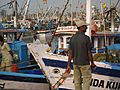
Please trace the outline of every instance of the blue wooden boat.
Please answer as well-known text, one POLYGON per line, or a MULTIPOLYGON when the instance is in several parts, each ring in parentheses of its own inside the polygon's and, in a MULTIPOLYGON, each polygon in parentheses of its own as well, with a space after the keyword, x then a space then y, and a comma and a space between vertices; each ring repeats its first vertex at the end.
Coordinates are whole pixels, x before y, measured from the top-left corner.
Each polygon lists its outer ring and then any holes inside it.
MULTIPOLYGON (((23 90, 39 90, 40 87, 41 89, 42 90, 49 90, 49 84, 47 82, 46 78, 43 74, 39 67, 38 66, 35 62, 33 58, 31 59, 33 60, 30 60, 30 56, 28 55, 30 55, 28 50, 27 45, 24 41, 20 40, 15 40, 14 36, 19 33, 19 34, 21 33, 25 33, 29 31, 25 30, 10 30, 6 29, 8 30, 0 30, 1 35, 3 35, 4 39, 6 36, 6 40, 7 42, 10 46, 14 54, 15 54, 19 57, 17 57, 18 60, 14 62, 13 63, 13 64, 8 66, 8 67, 12 67, 13 69, 13 71, 9 72, 4 71, 0 71, 0 89, 5 89, 18 90, 16 89, 23 90), (15 66, 13 65, 17 66, 17 68, 12 66, 15 66), (16 69, 18 70, 15 70, 16 69)), ((1 66, 0 68, 2 68, 1 66)))

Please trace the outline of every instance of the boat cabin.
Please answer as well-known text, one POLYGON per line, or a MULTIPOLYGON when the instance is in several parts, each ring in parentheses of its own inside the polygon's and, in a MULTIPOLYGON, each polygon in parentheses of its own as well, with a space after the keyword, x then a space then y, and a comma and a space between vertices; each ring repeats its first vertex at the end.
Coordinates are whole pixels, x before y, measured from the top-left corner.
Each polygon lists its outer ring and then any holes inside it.
MULTIPOLYGON (((97 32, 91 35, 91 39, 93 44, 93 47, 92 52, 95 53, 102 53, 105 51, 105 47, 106 43, 108 45, 114 44, 115 36, 115 34, 111 33, 109 33, 105 34, 101 32, 97 32)), ((56 34, 55 34, 58 38, 58 53, 60 51, 67 50, 69 46, 69 41, 72 35, 76 33, 78 31, 76 27, 74 26, 67 26, 63 27, 58 27, 56 31, 56 34)))
POLYGON ((13 29, 8 29, 4 30, 0 30, 0 35, 3 36, 3 37, 6 43, 7 42, 8 43, 11 49, 15 56, 16 55, 18 60, 18 64, 20 62, 24 62, 26 63, 21 63, 17 66, 22 67, 28 65, 28 61, 27 63, 28 59, 28 50, 27 45, 24 41, 20 40, 20 38, 23 32, 25 32, 25 31, 13 29))
POLYGON ((0 35, 4 37, 5 41, 9 44, 13 43, 14 40, 17 39, 17 35, 16 37, 17 33, 17 32, 16 28, 15 30, 11 29, 8 29, 4 30, 0 30, 0 35))

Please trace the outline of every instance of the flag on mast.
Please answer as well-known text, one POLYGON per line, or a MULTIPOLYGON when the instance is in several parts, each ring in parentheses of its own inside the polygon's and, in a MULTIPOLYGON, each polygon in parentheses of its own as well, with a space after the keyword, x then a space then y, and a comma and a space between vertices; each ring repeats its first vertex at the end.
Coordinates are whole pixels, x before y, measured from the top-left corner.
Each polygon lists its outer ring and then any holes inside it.
POLYGON ((106 9, 106 4, 105 1, 102 5, 103 9, 106 9))
POLYGON ((103 9, 106 9, 107 8, 106 4, 104 0, 100 0, 100 2, 102 6, 103 9))

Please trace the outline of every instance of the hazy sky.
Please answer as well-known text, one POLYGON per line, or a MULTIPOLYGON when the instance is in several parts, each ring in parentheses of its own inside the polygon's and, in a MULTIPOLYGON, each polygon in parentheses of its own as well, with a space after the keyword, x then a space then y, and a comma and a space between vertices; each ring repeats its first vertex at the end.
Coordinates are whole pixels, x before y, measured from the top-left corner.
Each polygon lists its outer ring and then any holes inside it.
MULTIPOLYGON (((43 3, 43 0, 31 0, 30 6, 29 9, 29 13, 34 13, 40 11, 41 11, 42 7, 44 9, 48 7, 52 7, 52 9, 55 9, 57 7, 63 8, 64 5, 67 0, 48 0, 48 3, 46 4, 43 3)), ((77 10, 74 8, 77 6, 79 7, 76 9, 80 9, 81 4, 85 5, 86 0, 70 0, 70 4, 72 1, 72 3, 73 10, 77 10), (80 4, 77 3, 80 2, 80 4)), ((99 9, 100 7, 100 0, 90 0, 92 1, 92 5, 96 5, 99 9)), ((110 2, 111 1, 112 4, 114 1, 115 5, 118 0, 102 0, 102 1, 106 2, 106 3, 109 8, 110 2)), ((25 0, 17 0, 19 5, 18 9, 19 7, 19 11, 21 7, 22 8, 24 4, 25 0)), ((11 1, 12 0, 0 0, 0 6, 4 5, 11 1)), ((0 12, 2 9, 8 10, 9 14, 10 12, 9 5, 6 6, 2 8, 0 8, 0 12)), ((120 7, 120 2, 119 5, 120 7)), ((69 8, 68 10, 70 10, 69 8)))

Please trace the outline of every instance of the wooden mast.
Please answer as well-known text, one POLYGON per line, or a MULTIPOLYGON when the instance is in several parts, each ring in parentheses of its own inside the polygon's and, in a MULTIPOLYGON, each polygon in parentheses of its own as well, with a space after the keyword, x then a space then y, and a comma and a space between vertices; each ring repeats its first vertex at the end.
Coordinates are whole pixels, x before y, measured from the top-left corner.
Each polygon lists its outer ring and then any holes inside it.
POLYGON ((27 0, 26 2, 25 9, 24 13, 23 20, 26 20, 27 15, 29 6, 30 4, 30 0, 27 0))
POLYGON ((17 9, 17 0, 11 0, 14 1, 13 8, 14 6, 14 27, 17 28, 17 20, 18 16, 17 9))

